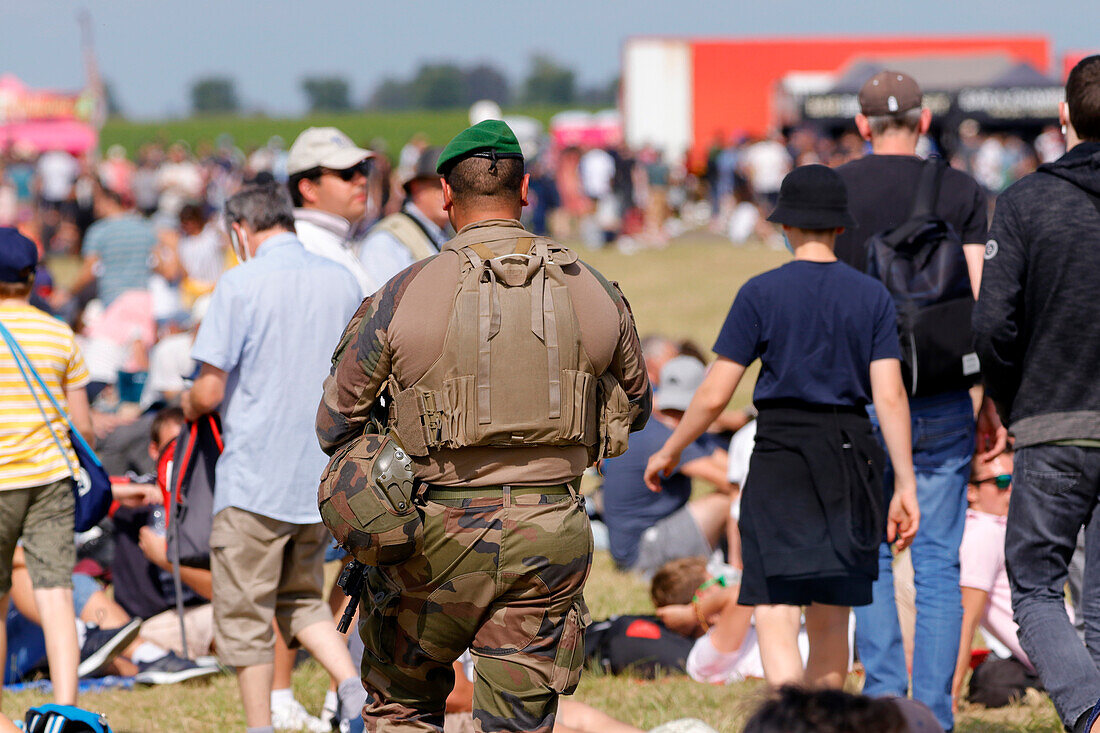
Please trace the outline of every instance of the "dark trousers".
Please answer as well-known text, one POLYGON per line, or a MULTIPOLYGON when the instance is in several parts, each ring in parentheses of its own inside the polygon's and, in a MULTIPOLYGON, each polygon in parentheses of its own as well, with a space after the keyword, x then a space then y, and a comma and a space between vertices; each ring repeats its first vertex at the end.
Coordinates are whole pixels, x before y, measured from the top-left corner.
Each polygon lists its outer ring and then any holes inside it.
POLYGON ((1100 489, 1100 449, 1040 444, 1018 450, 1015 456, 1013 487, 1006 534, 1006 561, 1021 646, 1034 664, 1064 724, 1071 729, 1078 718, 1093 708, 1100 695, 1100 522, 1091 522, 1100 489), (1081 641, 1065 611, 1064 590, 1080 527, 1085 526, 1086 548, 1082 604, 1085 628, 1085 645, 1081 641))

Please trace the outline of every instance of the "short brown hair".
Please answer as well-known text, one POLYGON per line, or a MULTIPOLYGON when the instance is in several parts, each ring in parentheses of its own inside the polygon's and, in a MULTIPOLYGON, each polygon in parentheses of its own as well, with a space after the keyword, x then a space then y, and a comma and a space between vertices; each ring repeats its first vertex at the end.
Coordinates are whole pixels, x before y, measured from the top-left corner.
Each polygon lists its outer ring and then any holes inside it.
POLYGON ((1075 65, 1068 76, 1065 88, 1065 95, 1068 108, 1070 121, 1079 138, 1088 141, 1100 141, 1100 55, 1093 55, 1083 59, 1075 65))
POLYGON ((877 137, 882 135, 891 130, 900 130, 911 133, 916 132, 919 128, 922 112, 921 106, 893 115, 876 115, 867 117, 872 136, 877 137))
POLYGON ((517 198, 520 194, 524 173, 524 160, 512 158, 501 158, 494 161, 478 157, 468 157, 451 166, 443 178, 451 189, 454 201, 460 205, 472 204, 478 199, 488 199, 499 202, 517 198))
POLYGON ((651 584, 650 594, 655 607, 690 603, 699 587, 706 579, 706 559, 701 557, 689 557, 666 562, 654 575, 651 584))
POLYGON ((19 282, 0 282, 0 298, 28 298, 33 290, 34 278, 33 273, 29 279, 19 282))

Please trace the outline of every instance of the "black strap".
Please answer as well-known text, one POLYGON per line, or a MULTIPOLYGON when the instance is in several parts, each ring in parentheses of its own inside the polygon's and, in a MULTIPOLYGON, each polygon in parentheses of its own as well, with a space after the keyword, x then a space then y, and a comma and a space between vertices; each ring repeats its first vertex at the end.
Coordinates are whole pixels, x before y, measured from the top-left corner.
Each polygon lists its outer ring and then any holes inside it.
POLYGON ((1099 214, 1100 214, 1100 195, 1086 188, 1082 185, 1072 180, 1065 178, 1045 169, 1040 168, 1037 172, 1046 174, 1063 181, 1067 182, 1076 187, 1087 195, 1099 214))
POLYGON ((938 200, 943 175, 947 166, 945 160, 938 156, 933 156, 923 161, 921 172, 909 216, 905 222, 881 238, 892 249, 896 249, 923 228, 929 219, 935 218, 935 206, 938 200))
POLYGON ((946 162, 941 156, 931 156, 923 162, 921 174, 911 211, 910 218, 924 217, 934 214, 935 206, 938 200, 943 175, 946 168, 946 162))
POLYGON ((419 219, 415 216, 403 209, 399 213, 405 216, 413 222, 422 232, 427 238, 430 243, 438 250, 439 248, 433 236, 419 219))

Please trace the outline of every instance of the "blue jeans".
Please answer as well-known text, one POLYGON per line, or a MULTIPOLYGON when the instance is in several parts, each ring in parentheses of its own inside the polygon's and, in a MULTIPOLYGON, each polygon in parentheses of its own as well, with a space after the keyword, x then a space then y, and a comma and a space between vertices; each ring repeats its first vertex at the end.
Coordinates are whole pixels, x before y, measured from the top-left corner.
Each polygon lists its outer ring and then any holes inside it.
MULTIPOLYGON (((958 554, 965 522, 967 484, 975 441, 975 424, 972 401, 967 391, 910 400, 913 458, 921 516, 919 528, 911 548, 916 594, 916 621, 912 675, 912 696, 927 705, 945 730, 952 730, 951 684, 958 651, 962 617, 958 554)), ((864 695, 906 695, 910 687, 894 592, 891 548, 884 542, 880 548, 878 580, 873 585, 873 604, 856 608, 856 646, 866 671, 864 695)), ((887 458, 883 489, 887 506, 893 494, 893 470, 887 458)), ((882 441, 877 418, 869 406, 877 437, 882 441)))
POLYGON ((1016 451, 1013 486, 1006 535, 1006 561, 1020 643, 1037 670, 1064 724, 1071 729, 1079 717, 1093 708, 1100 695, 1100 523, 1091 521, 1100 486, 1100 449, 1039 444, 1016 451), (1085 557, 1083 602, 1085 645, 1081 642, 1065 611, 1064 591, 1069 565, 1081 526, 1085 527, 1085 557))

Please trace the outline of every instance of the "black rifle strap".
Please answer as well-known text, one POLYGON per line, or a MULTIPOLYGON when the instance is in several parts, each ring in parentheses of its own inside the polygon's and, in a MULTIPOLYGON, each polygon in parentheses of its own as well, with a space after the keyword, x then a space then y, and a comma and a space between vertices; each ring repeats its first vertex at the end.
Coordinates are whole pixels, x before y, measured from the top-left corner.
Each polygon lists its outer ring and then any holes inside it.
POLYGON ((921 173, 910 215, 910 219, 929 216, 933 215, 939 195, 941 182, 946 166, 944 159, 938 156, 932 156, 923 162, 921 173))

